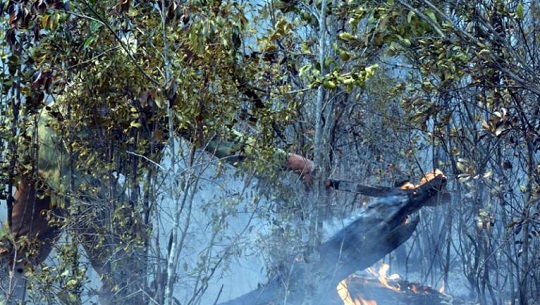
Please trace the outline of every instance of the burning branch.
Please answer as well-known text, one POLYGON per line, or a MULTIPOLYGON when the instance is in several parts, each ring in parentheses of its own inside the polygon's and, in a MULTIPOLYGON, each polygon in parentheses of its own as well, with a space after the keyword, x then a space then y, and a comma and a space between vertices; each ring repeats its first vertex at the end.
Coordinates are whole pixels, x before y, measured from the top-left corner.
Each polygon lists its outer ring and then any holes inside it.
MULTIPOLYGON (((337 302, 343 303, 336 292, 336 286, 355 271, 366 269, 395 249, 409 238, 415 230, 418 223, 418 217, 409 216, 427 204, 432 205, 444 191, 446 177, 441 173, 409 189, 375 187, 361 188, 355 187, 356 191, 365 191, 371 196, 378 197, 378 199, 364 207, 357 219, 318 247, 317 251, 320 255, 320 259, 315 262, 308 262, 301 260, 293 260, 293 266, 287 279, 279 278, 274 278, 267 284, 247 294, 222 305, 240 305, 269 304, 275 301, 281 296, 287 295, 288 304, 301 304, 305 289, 305 270, 316 269, 320 277, 320 282, 314 293, 314 299, 319 304, 333 304, 337 302)), ((333 183, 332 187, 340 189, 339 184, 333 183)))

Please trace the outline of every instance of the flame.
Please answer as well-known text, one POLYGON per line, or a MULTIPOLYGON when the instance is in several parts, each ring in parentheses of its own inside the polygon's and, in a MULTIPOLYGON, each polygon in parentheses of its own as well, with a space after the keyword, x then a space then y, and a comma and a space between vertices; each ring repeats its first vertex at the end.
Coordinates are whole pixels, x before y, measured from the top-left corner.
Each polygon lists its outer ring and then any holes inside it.
POLYGON ((388 283, 388 280, 396 280, 400 278, 398 274, 393 274, 389 276, 387 276, 388 271, 390 267, 389 264, 383 263, 382 263, 377 273, 371 268, 367 268, 367 272, 372 274, 373 275, 378 279, 382 286, 390 289, 397 292, 401 292, 401 288, 399 285, 393 286, 388 283))
POLYGON ((443 281, 439 290, 439 291, 441 294, 445 294, 445 285, 444 281, 443 281))
POLYGON ((364 299, 359 296, 354 299, 352 298, 348 289, 348 278, 343 280, 337 285, 336 289, 338 294, 342 300, 344 305, 377 305, 377 302, 374 300, 368 300, 364 299))
MULTIPOLYGON (((429 289, 421 285, 400 280, 400 275, 394 274, 387 276, 390 267, 388 264, 382 263, 378 271, 376 271, 372 268, 366 269, 367 273, 377 279, 379 283, 370 281, 371 285, 375 284, 381 287, 400 294, 415 293, 413 294, 423 295, 427 293, 429 289)), ((343 302, 344 305, 378 305, 377 301, 371 299, 367 299, 362 296, 363 292, 355 291, 357 285, 363 285, 357 280, 362 277, 355 277, 354 275, 345 279, 338 284, 336 288, 338 294, 343 302), (350 291, 348 285, 352 285, 350 291)), ((439 291, 439 292, 444 294, 444 281, 439 291)), ((366 279, 366 285, 368 282, 366 279)))
MULTIPOLYGON (((377 305, 377 302, 374 300, 363 299, 360 295, 356 295, 353 299, 348 288, 349 278, 348 278, 341 281, 336 288, 338 294, 342 300, 344 305, 377 305)), ((400 286, 393 286, 388 284, 388 279, 392 280, 399 279, 399 275, 395 274, 388 276, 387 275, 390 265, 383 263, 377 272, 372 269, 373 268, 368 268, 366 271, 376 277, 379 281, 383 287, 390 289, 394 291, 400 292, 400 286)))

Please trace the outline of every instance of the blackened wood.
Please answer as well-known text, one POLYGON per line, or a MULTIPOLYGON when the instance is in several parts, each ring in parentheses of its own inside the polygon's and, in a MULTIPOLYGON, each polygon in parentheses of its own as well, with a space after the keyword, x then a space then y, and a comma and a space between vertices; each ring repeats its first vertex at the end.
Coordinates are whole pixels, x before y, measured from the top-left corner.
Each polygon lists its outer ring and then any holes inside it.
POLYGON ((339 180, 333 179, 327 179, 326 186, 333 189, 338 190, 355 193, 367 196, 374 197, 383 197, 399 195, 405 195, 409 193, 409 191, 394 187, 376 186, 369 186, 350 181, 339 180))
POLYGON ((373 186, 365 185, 350 181, 331 179, 326 180, 326 187, 338 190, 355 193, 371 197, 383 197, 407 195, 418 193, 431 194, 435 191, 437 193, 443 189, 447 179, 442 175, 438 175, 429 181, 415 188, 404 189, 397 187, 373 186))

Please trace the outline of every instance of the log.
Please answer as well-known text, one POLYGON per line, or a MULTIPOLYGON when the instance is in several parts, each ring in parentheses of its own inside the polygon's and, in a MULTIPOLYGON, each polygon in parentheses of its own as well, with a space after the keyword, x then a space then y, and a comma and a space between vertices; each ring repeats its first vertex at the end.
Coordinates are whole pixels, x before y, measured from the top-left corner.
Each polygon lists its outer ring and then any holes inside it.
MULTIPOLYGON (((288 304, 301 304, 304 298, 307 282, 305 278, 307 270, 314 270, 320 279, 313 292, 315 304, 333 304, 340 299, 335 290, 338 283, 356 271, 367 268, 398 247, 412 235, 418 223, 419 219, 410 215, 429 203, 443 191, 446 181, 445 175, 440 175, 410 191, 384 188, 386 196, 380 198, 364 207, 357 219, 323 243, 315 250, 320 254, 320 259, 314 262, 292 258, 291 268, 286 278, 278 277, 271 279, 267 284, 233 300, 221 304, 224 305, 259 305, 275 303, 286 296, 288 304)), ((375 188, 369 188, 369 195, 373 196, 375 188)), ((302 257, 311 257, 309 253, 305 253, 302 257)))

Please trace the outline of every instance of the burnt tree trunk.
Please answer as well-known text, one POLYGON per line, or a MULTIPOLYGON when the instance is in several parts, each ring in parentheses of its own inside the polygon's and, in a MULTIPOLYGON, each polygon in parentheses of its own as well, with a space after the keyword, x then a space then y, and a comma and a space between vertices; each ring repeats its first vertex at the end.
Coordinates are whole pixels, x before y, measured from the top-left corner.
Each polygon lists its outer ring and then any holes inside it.
MULTIPOLYGON (((359 217, 354 221, 316 249, 320 254, 320 260, 316 262, 310 262, 296 258, 292 258, 293 264, 286 279, 282 276, 273 278, 265 285, 233 300, 220 304, 224 305, 256 305, 269 304, 279 300, 287 300, 287 304, 301 304, 304 296, 305 286, 305 271, 308 267, 316 269, 321 280, 318 286, 314 292, 316 304, 334 304, 339 298, 335 290, 338 283, 356 271, 367 268, 395 249, 409 238, 415 230, 419 219, 410 215, 426 205, 432 205, 434 198, 438 197, 444 187, 446 180, 443 176, 438 176, 414 190, 403 190, 395 188, 384 188, 357 186, 354 191, 372 196, 382 197, 364 207, 359 217)), ((331 186, 339 190, 339 185, 332 181, 331 186)))

